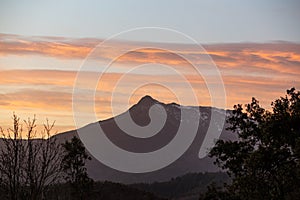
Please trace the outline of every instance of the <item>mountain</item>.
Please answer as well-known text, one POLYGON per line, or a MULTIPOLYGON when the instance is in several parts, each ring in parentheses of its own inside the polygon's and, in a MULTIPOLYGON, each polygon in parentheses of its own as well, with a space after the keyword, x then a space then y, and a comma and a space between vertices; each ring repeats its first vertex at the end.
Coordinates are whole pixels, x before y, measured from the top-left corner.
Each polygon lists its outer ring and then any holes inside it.
MULTIPOLYGON (((192 144, 188 149, 178 160, 166 167, 157 171, 146 173, 127 173, 118 171, 106 166, 98 161, 94 158, 87 163, 88 173, 95 180, 107 180, 116 182, 127 183, 149 182, 160 181, 166 181, 172 178, 193 172, 216 172, 221 170, 213 164, 213 159, 206 157, 199 159, 198 156, 199 150, 202 143, 210 122, 212 113, 217 117, 226 112, 226 115, 230 115, 231 111, 226 111, 217 108, 197 106, 182 106, 175 103, 165 104, 154 99, 150 96, 144 96, 138 103, 134 105, 127 111, 118 116, 103 121, 95 122, 100 124, 106 135, 113 143, 121 148, 132 152, 143 153, 160 149, 171 141, 176 135, 180 123, 185 123, 188 125, 195 123, 199 123, 196 136, 192 144), (150 123, 149 110, 154 120, 160 120, 161 116, 161 112, 156 109, 152 109, 154 105, 163 107, 166 112, 166 121, 162 129, 156 134, 148 138, 140 138, 129 135, 119 128, 115 121, 120 120, 124 120, 130 116, 135 123, 141 126, 145 126, 150 123), (181 112, 185 112, 185 117, 181 120, 181 112), (200 116, 195 116, 200 113, 200 116)), ((60 142, 66 141, 78 133, 74 130, 59 134, 55 136, 60 142)), ((222 129, 221 139, 231 140, 235 140, 230 132, 225 130, 226 124, 222 129)), ((82 128, 82 130, 87 130, 87 135, 89 128, 93 123, 82 128)), ((131 133, 137 135, 142 133, 131 133)), ((185 134, 189 134, 188 130, 185 134)))

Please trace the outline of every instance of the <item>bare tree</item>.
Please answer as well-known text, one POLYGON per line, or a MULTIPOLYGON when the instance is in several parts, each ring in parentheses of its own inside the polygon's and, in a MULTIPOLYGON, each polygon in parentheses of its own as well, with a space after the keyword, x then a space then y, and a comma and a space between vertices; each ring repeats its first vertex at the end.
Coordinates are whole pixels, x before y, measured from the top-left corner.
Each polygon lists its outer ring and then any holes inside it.
POLYGON ((1 133, 3 137, 3 144, 1 149, 0 162, 0 173, 2 181, 3 186, 7 192, 5 195, 10 199, 15 200, 19 199, 19 195, 21 194, 22 186, 22 180, 24 180, 22 166, 24 162, 24 146, 22 140, 22 127, 20 124, 20 120, 14 113, 13 118, 13 128, 9 128, 5 134, 4 129, 0 128, 1 133))
POLYGON ((29 119, 25 122, 27 127, 27 138, 25 147, 26 157, 26 162, 24 162, 25 171, 26 183, 29 187, 29 196, 33 199, 41 199, 43 194, 47 190, 49 186, 59 181, 61 174, 61 164, 62 152, 61 145, 57 143, 56 139, 51 136, 51 132, 54 126, 54 123, 50 124, 48 120, 44 125, 44 129, 42 132, 42 139, 33 139, 36 137, 35 124, 36 120, 34 118, 32 121, 29 119))
POLYGON ((23 130, 18 118, 15 114, 13 117, 14 121, 14 129, 8 129, 6 134, 1 128, 1 132, 4 137, 3 147, 1 148, 0 163, 0 174, 6 190, 8 191, 8 199, 22 199, 22 198, 34 200, 39 199, 44 199, 43 195, 50 185, 59 182, 62 173, 61 167, 62 150, 61 146, 54 137, 51 137, 51 133, 55 123, 49 124, 48 119, 41 134, 41 138, 37 139, 36 122, 35 117, 31 120, 24 121, 26 128, 26 137, 22 135, 23 130))

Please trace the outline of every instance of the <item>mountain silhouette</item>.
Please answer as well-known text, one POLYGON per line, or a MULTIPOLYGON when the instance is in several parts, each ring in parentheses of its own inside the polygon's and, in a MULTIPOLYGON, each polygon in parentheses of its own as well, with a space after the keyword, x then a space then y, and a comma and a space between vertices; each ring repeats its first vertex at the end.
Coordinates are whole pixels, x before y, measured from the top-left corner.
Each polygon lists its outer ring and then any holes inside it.
MULTIPOLYGON (((221 115, 222 113, 226 112, 226 115, 230 115, 231 111, 226 111, 217 108, 197 106, 184 106, 174 103, 166 104, 154 99, 147 95, 140 99, 138 103, 134 105, 127 111, 119 115, 109 119, 97 122, 105 133, 112 143, 125 150, 138 153, 145 153, 157 150, 163 147, 171 141, 176 135, 180 123, 185 123, 188 125, 195 123, 199 123, 197 135, 189 149, 177 160, 173 163, 166 167, 157 171, 138 174, 121 172, 110 168, 101 163, 94 158, 87 163, 88 173, 95 180, 106 180, 124 183, 163 181, 168 180, 173 177, 179 176, 191 172, 215 172, 220 170, 213 164, 213 159, 206 157, 200 160, 198 157, 199 150, 204 138, 209 125, 212 112, 217 116, 221 115), (159 106, 165 110, 166 116, 166 120, 163 127, 155 135, 145 138, 135 137, 126 133, 118 126, 116 121, 125 119, 130 116, 134 123, 141 127, 149 125, 151 121, 149 113, 154 106, 159 106), (186 118, 181 119, 181 111, 188 113, 186 118), (197 114, 201 116, 196 117, 197 114)), ((77 134, 77 130, 73 130, 59 134, 55 136, 62 143, 77 134)), ((226 124, 222 129, 221 139, 231 140, 235 140, 230 132, 225 130, 226 124)), ((158 109, 152 109, 152 120, 161 117, 161 111, 158 109)), ((87 129, 92 125, 88 125, 80 129, 87 129)), ((141 133, 137 132, 133 135, 138 135, 141 133)), ((189 134, 188 130, 185 134, 189 134)))

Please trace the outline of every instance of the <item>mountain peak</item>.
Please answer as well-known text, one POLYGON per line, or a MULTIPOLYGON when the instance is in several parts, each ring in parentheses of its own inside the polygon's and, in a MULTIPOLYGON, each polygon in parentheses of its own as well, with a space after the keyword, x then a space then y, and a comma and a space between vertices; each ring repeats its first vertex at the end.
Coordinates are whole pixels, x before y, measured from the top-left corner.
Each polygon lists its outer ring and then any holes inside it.
POLYGON ((158 103, 158 101, 154 99, 149 95, 144 95, 146 96, 142 97, 138 103, 139 104, 153 104, 158 103))

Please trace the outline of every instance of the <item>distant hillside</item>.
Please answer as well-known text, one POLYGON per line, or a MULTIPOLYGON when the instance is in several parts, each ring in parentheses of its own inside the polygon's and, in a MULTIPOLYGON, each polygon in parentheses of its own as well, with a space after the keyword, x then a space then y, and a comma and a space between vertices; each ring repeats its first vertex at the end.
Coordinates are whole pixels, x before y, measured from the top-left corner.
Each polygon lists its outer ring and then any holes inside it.
POLYGON ((170 199, 176 199, 195 200, 199 198, 199 193, 203 193, 207 190, 207 186, 214 182, 221 187, 225 182, 230 182, 230 179, 226 173, 218 172, 216 173, 190 173, 179 177, 173 178, 169 181, 163 182, 155 182, 150 184, 142 183, 129 185, 132 187, 140 189, 145 191, 150 192, 156 195, 170 199))

